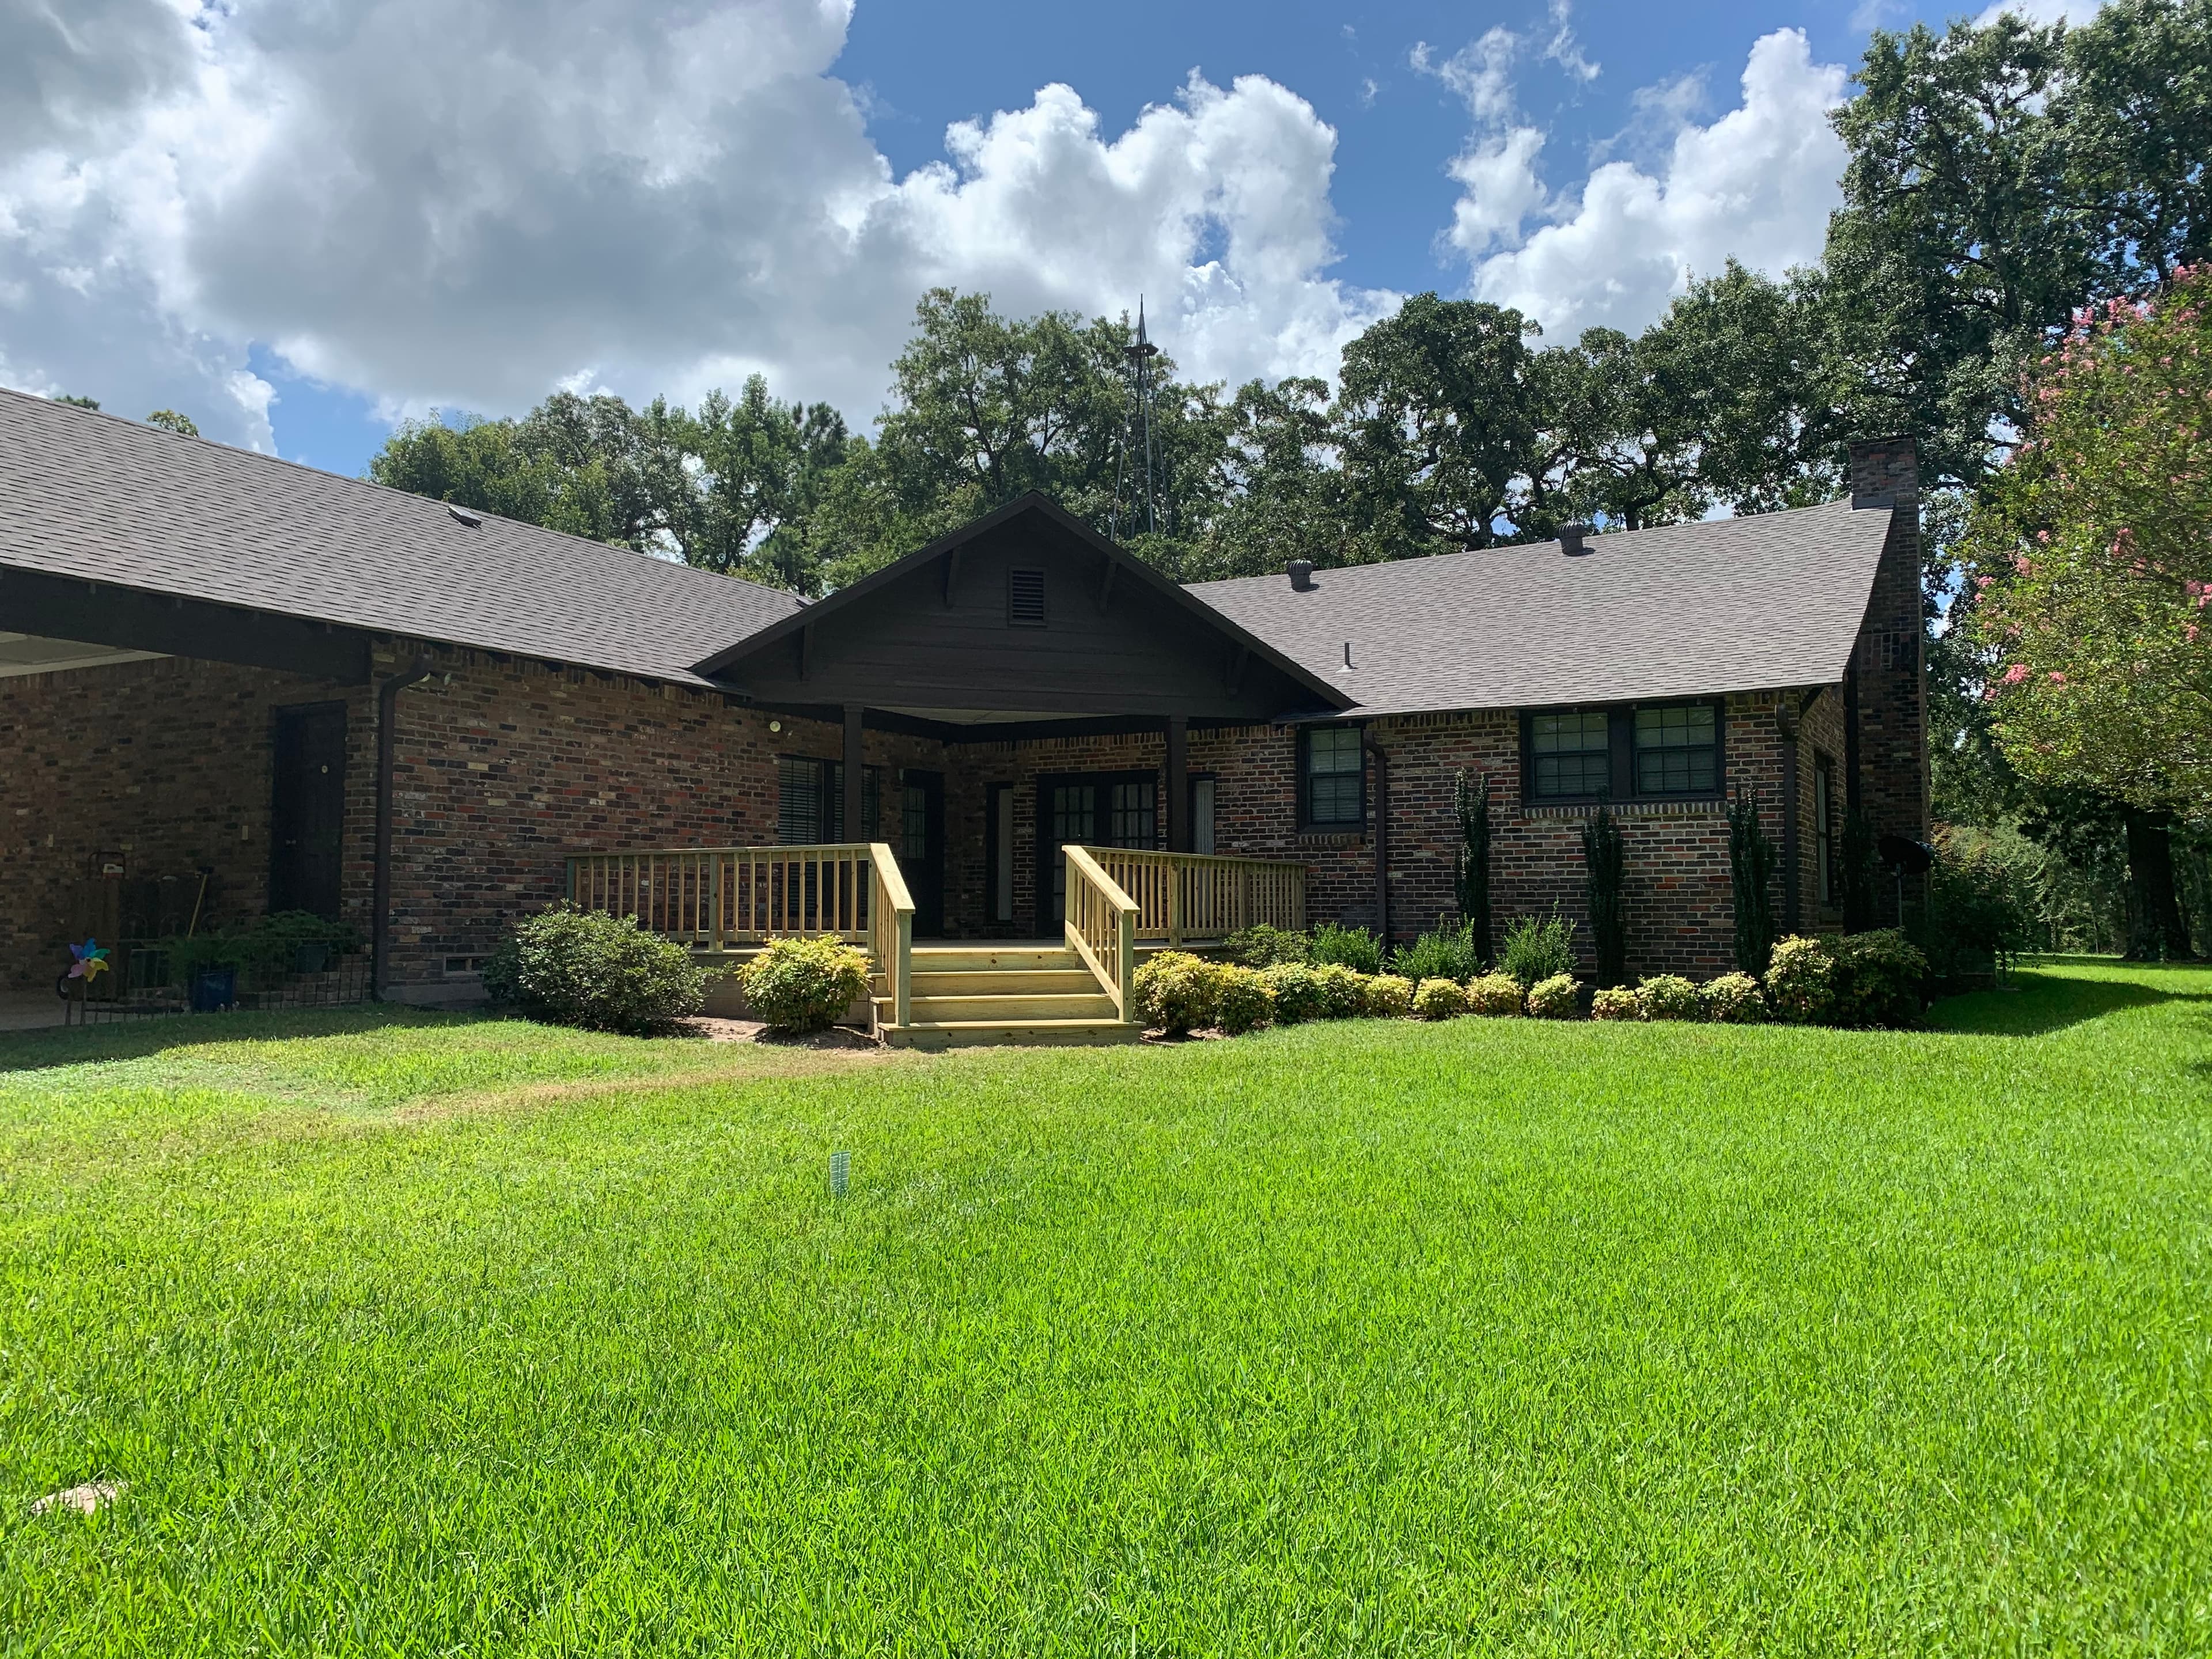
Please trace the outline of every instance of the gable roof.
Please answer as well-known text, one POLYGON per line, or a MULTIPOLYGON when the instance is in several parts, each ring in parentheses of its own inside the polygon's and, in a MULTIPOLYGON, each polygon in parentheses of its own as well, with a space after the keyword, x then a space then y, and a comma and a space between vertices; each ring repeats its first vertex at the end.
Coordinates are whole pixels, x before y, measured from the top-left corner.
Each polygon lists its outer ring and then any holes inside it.
POLYGON ((436 641, 703 686, 694 661, 801 609, 790 593, 490 514, 471 529, 439 501, 0 388, 0 565, 436 641))
POLYGON ((1504 708, 1677 697, 1830 684, 1841 678, 1867 607, 1893 512, 1838 502, 1821 507, 1590 537, 1578 556, 1553 542, 1314 572, 1314 589, 1300 593, 1281 574, 1196 584, 1189 591, 1357 700, 1357 714, 1504 708))
POLYGON ((1045 495, 1033 490, 859 580, 744 639, 732 642, 696 664, 696 672, 709 677, 730 672, 738 663, 803 629, 816 627, 868 600, 872 595, 1006 525, 1025 517, 1038 518, 1120 568, 1116 580, 1133 581, 1237 647, 1276 669, 1325 708, 1346 707, 1349 695, 1220 607, 1205 602, 1198 590, 1181 585, 1096 531, 1045 495))

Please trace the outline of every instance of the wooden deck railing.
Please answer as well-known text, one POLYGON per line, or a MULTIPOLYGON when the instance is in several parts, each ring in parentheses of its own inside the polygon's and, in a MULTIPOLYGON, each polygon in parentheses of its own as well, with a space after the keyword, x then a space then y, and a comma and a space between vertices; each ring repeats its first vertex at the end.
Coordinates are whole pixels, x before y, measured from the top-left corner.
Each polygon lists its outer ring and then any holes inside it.
POLYGON ((896 859, 888 843, 871 843, 872 892, 868 910, 872 933, 871 948, 878 969, 884 977, 886 993, 891 1006, 890 1024, 902 1028, 911 1024, 911 968, 915 905, 896 859))
POLYGON ((1139 942, 1175 945, 1220 939, 1249 926, 1265 924, 1288 930, 1304 928, 1306 867, 1304 864, 1237 857, 1087 847, 1081 848, 1139 908, 1134 936, 1139 942))
POLYGON ((1064 933, 1067 943, 1086 963, 1113 1000, 1121 1021, 1131 1021, 1134 967, 1135 926, 1139 908, 1100 866, 1091 849, 1070 843, 1064 848, 1066 867, 1064 933))
POLYGON ((568 859, 568 896, 579 908, 637 917, 641 926, 697 948, 718 951, 780 937, 834 936, 858 945, 871 943, 868 908, 872 865, 890 855, 888 848, 854 844, 703 848, 576 854, 568 859))

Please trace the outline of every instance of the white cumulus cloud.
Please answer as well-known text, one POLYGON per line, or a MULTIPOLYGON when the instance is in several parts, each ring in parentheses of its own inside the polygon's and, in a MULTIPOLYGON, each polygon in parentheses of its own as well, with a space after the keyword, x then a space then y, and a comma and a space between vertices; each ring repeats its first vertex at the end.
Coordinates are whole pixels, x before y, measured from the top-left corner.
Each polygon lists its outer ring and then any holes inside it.
POLYGON ((1611 161, 1592 170, 1579 191, 1546 195, 1532 168, 1540 137, 1516 130, 1478 142, 1451 169, 1464 187, 1450 240, 1471 258, 1470 291, 1534 316, 1555 340, 1600 324, 1632 331, 1652 321, 1692 279, 1717 273, 1729 258, 1774 274, 1820 257, 1829 212, 1838 204, 1845 152, 1827 117, 1846 95, 1844 68, 1814 64, 1803 33, 1783 28, 1758 40, 1748 53, 1739 106, 1707 125, 1683 118, 1658 161, 1611 161))
POLYGON ((783 394, 829 398, 860 421, 872 416, 923 287, 988 288, 1004 308, 1117 312, 1146 295, 1156 327, 1186 370, 1217 379, 1333 370, 1340 343, 1395 301, 1331 278, 1334 133, 1301 97, 1261 76, 1217 88, 1197 76, 1115 135, 1064 85, 946 135, 946 161, 899 179, 872 143, 852 92, 830 73, 850 21, 850 0, 87 0, 83 9, 0 0, 0 377, 39 390, 95 391, 118 413, 185 407, 212 435, 268 446, 270 386, 247 367, 257 343, 301 373, 371 395, 388 410, 521 409, 562 380, 688 397, 758 368, 783 394))

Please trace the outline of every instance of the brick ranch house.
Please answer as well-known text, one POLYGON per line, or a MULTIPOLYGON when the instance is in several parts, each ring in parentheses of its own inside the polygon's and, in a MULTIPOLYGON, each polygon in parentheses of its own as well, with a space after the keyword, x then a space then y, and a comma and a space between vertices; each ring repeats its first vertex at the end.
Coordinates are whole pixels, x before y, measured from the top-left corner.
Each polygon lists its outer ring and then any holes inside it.
POLYGON ((1342 920, 1404 941, 1453 908, 1455 775, 1488 773, 1493 785, 1493 913, 1583 915, 1581 822, 1605 801, 1623 822, 1631 973, 1724 971, 1733 957, 1725 798, 1753 787, 1780 854, 1778 915, 1793 929, 1834 921, 1832 845, 1854 808, 1879 832, 1925 839, 1929 811, 1916 459, 1906 439, 1856 447, 1848 500, 1807 509, 1378 565, 1178 586, 1037 496, 1013 503, 821 602, 15 392, 0 392, 0 988, 50 986, 88 884, 207 878, 209 923, 298 908, 349 921, 377 945, 377 983, 394 999, 461 1000, 507 925, 573 890, 714 950, 742 949, 768 932, 831 927, 893 951, 939 939, 945 975, 1024 966, 1096 971, 1062 989, 1121 994, 1115 947, 1214 937, 1237 921, 1342 920), (1066 923, 1080 960, 1017 962, 1015 940, 1059 950, 1066 923))

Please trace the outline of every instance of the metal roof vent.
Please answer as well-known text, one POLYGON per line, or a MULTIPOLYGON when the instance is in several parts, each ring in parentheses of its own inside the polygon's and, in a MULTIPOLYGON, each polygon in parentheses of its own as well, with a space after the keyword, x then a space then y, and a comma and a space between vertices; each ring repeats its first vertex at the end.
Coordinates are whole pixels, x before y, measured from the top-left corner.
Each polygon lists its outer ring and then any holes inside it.
POLYGON ((482 515, 449 503, 447 507, 452 518, 464 526, 472 529, 480 527, 483 522, 482 515))
POLYGON ((1289 562, 1285 571, 1293 591, 1311 592, 1315 586, 1313 580, 1314 566, 1310 561, 1300 559, 1289 562))
POLYGON ((1568 556, 1583 556, 1595 550, 1585 545, 1585 538, 1595 533, 1595 526, 1586 523, 1576 523, 1560 526, 1559 539, 1564 554, 1568 556))

